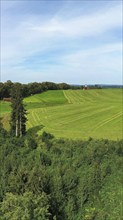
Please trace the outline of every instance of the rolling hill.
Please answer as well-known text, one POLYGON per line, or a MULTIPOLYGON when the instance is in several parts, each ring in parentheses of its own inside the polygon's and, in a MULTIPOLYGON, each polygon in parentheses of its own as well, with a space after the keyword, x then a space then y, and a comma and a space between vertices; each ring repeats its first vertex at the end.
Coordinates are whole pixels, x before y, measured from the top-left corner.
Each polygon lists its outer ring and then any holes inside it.
MULTIPOLYGON (((117 139, 121 139, 122 137, 122 89, 99 89, 97 90, 61 90, 49 91, 39 94, 33 95, 24 99, 28 112, 28 118, 27 127, 28 129, 36 126, 43 125, 43 129, 39 130, 38 133, 41 134, 43 130, 44 130, 53 134, 57 137, 73 138, 74 139, 87 139, 90 137, 96 138, 117 139)), ((3 121, 4 121, 6 127, 8 127, 7 122, 7 117, 9 117, 10 108, 10 104, 1 102, 1 112, 4 117, 3 121)))

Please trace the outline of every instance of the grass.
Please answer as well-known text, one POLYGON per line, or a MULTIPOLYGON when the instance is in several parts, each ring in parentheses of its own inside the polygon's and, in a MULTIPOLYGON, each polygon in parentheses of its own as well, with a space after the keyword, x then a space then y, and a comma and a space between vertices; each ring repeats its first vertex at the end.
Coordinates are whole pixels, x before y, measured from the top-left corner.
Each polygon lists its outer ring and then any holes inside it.
POLYGON ((40 108, 48 106, 54 106, 63 104, 67 103, 67 100, 64 95, 62 90, 52 90, 50 91, 44 92, 40 94, 36 94, 31 96, 24 99, 25 104, 27 105, 27 109, 40 108))
MULTIPOLYGON (((114 140, 118 139, 122 139, 122 89, 103 89, 99 90, 81 90, 49 91, 44 93, 31 96, 25 99, 24 102, 26 103, 28 111, 28 116, 27 129, 38 125, 42 125, 45 127, 39 131, 39 135, 44 130, 53 134, 57 137, 73 138, 74 139, 88 139, 89 137, 98 138, 105 138, 114 140)), ((10 111, 9 103, 1 103, 2 111, 1 111, 4 115, 10 111)))
POLYGON ((11 109, 10 104, 9 102, 0 101, 0 115, 2 115, 6 113, 10 113, 11 109))

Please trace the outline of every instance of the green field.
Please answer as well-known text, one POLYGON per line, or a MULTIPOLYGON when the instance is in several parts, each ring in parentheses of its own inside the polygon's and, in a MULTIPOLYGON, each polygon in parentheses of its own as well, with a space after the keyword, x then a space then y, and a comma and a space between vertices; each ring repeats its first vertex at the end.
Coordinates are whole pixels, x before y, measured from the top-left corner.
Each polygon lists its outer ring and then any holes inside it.
MULTIPOLYGON (((122 89, 100 89, 96 90, 66 90, 62 91, 60 90, 52 91, 48 91, 41 94, 36 94, 24 99, 24 101, 26 104, 28 112, 28 118, 27 127, 28 129, 39 125, 44 125, 43 129, 39 130, 39 135, 44 130, 53 134, 57 137, 63 137, 77 139, 86 139, 90 137, 97 138, 118 139, 122 139, 122 114, 123 116, 122 107, 122 89)), ((1 112, 5 126, 8 128, 8 120, 10 109, 10 104, 8 103, 1 102, 1 112)))
POLYGON ((27 109, 41 108, 43 107, 54 106, 64 104, 68 102, 63 93, 63 91, 59 90, 55 91, 50 91, 44 92, 40 94, 33 95, 24 99, 24 101, 27 105, 27 109))

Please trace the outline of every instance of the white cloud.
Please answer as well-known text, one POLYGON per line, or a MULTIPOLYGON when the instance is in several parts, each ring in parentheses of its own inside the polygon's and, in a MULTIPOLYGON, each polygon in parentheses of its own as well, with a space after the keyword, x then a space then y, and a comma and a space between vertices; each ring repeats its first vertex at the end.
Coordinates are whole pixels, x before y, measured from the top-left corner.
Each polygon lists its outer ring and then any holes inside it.
POLYGON ((45 34, 50 34, 51 36, 60 35, 60 34, 65 37, 76 37, 80 36, 84 37, 89 36, 96 36, 103 33, 108 30, 109 30, 118 26, 122 26, 122 9, 120 5, 116 6, 118 7, 114 7, 105 11, 97 12, 96 14, 92 14, 87 16, 81 16, 73 18, 67 19, 56 16, 49 21, 43 25, 44 24, 42 24, 35 25, 29 28, 37 33, 39 32, 45 36, 45 34))
POLYGON ((37 19, 28 19, 19 24, 13 29, 6 28, 6 25, 2 30, 2 59, 11 59, 15 58, 15 59, 31 55, 39 51, 43 51, 48 48, 52 47, 54 40, 60 42, 63 38, 63 41, 66 37, 70 38, 77 37, 86 37, 97 36, 103 33, 112 28, 122 25, 122 15, 121 8, 118 4, 118 6, 107 10, 106 12, 93 14, 92 15, 76 17, 72 19, 66 21, 65 18, 58 17, 58 15, 46 22, 40 21, 40 16, 37 16, 37 19))
MULTIPOLYGON (((81 68, 89 73, 89 68, 86 67, 88 64, 97 66, 98 69, 104 66, 108 69, 109 66, 112 61, 115 63, 113 58, 105 59, 106 54, 110 55, 116 51, 121 52, 121 43, 116 43, 106 44, 96 48, 91 45, 90 49, 83 49, 83 45, 80 44, 80 49, 75 45, 78 45, 78 40, 83 40, 83 42, 88 38, 90 43, 95 38, 106 35, 111 29, 120 28, 121 30, 122 22, 122 8, 120 4, 116 6, 111 8, 107 8, 105 11, 101 9, 95 13, 87 14, 89 15, 74 16, 73 18, 68 16, 69 11, 65 12, 67 16, 64 15, 64 17, 59 13, 51 18, 43 19, 43 17, 39 15, 27 15, 21 18, 21 14, 18 19, 13 21, 14 16, 10 15, 6 16, 2 14, 1 45, 1 54, 2 74, 9 74, 18 72, 20 75, 22 70, 25 74, 30 75, 24 62, 29 57, 37 55, 37 53, 44 54, 42 53, 48 54, 48 51, 56 48, 59 51, 62 47, 64 51, 62 55, 56 54, 56 60, 59 60, 59 67, 55 63, 51 65, 47 63, 46 72, 42 73, 42 75, 47 73, 47 71, 53 74, 53 72, 57 74, 57 72, 61 73, 74 72, 77 67, 77 71, 81 73, 81 68), (75 52, 68 51, 66 56, 66 52, 67 44, 71 42, 71 50, 73 46, 75 48, 75 52), (101 63, 101 57, 103 59, 102 66, 101 63), (98 60, 98 63, 92 59, 98 60), (61 71, 57 69, 61 67, 61 71), (84 63, 82 65, 82 59, 84 63)), ((114 60, 117 62, 114 66, 114 68, 112 63, 112 69, 119 69, 119 57, 114 60)), ((12 7, 9 5, 5 7, 7 10, 12 7)), ((40 76, 40 71, 37 71, 37 76, 40 76)), ((30 70, 30 74, 34 74, 32 72, 30 70)), ((50 79, 50 73, 49 76, 50 79)))
POLYGON ((93 48, 85 50, 80 50, 75 53, 71 54, 69 54, 65 56, 62 58, 65 62, 73 65, 73 64, 77 65, 81 65, 81 61, 84 60, 90 60, 89 57, 93 60, 93 57, 97 57, 97 58, 102 55, 102 56, 106 57, 108 53, 108 56, 111 56, 112 53, 118 52, 121 58, 122 56, 122 43, 116 43, 114 44, 106 44, 102 46, 95 48, 93 48))

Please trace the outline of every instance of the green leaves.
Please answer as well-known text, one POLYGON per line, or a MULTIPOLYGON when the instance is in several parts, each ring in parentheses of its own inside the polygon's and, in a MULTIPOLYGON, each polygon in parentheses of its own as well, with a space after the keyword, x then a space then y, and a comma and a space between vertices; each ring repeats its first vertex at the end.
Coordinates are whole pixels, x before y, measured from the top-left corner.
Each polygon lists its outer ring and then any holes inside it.
POLYGON ((1 169, 1 183, 0 187, 1 213, 0 220, 7 220, 27 220, 50 220, 56 219, 59 220, 73 220, 78 219, 89 220, 120 219, 121 215, 122 199, 122 190, 123 186, 122 179, 122 141, 93 140, 89 141, 76 141, 61 139, 59 140, 54 138, 48 133, 44 133, 44 138, 43 142, 41 136, 37 137, 29 133, 24 137, 11 137, 7 134, 5 139, 3 134, 0 139, 0 145, 1 149, 0 153, 1 169), (51 144, 51 148, 48 148, 47 143, 51 144))
POLYGON ((2 203, 1 204, 2 219, 8 220, 12 219, 17 220, 31 220, 29 219, 38 220, 48 220, 50 214, 48 210, 49 208, 48 200, 49 200, 47 195, 44 193, 41 194, 37 196, 35 195, 31 192, 26 192, 25 194, 19 195, 10 193, 6 193, 6 195, 2 203))
POLYGON ((22 89, 20 84, 18 83, 16 83, 13 87, 13 88, 11 92, 12 101, 11 108, 12 106, 11 119, 10 123, 11 127, 11 133, 15 136, 17 137, 22 136, 26 134, 26 120, 27 122, 26 114, 26 110, 23 103, 22 93, 22 89))

